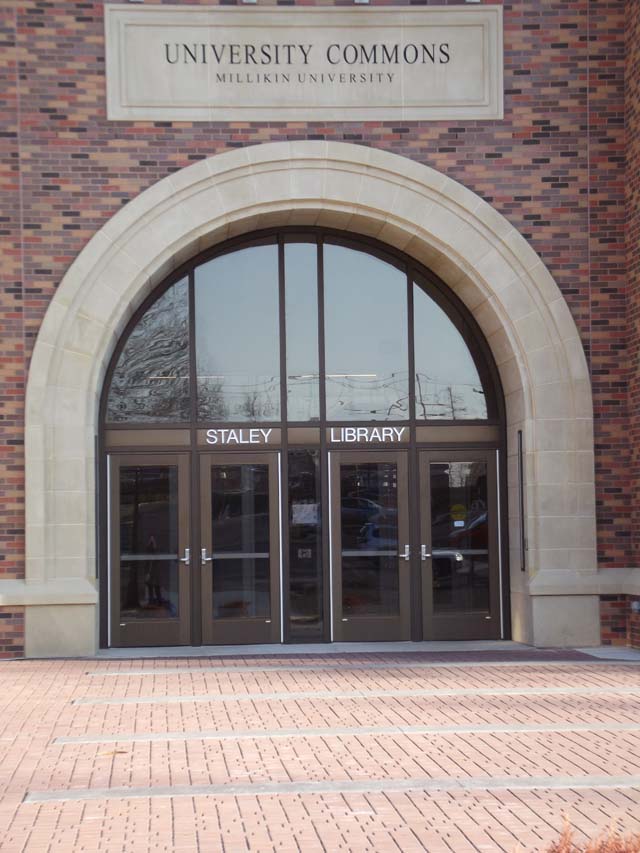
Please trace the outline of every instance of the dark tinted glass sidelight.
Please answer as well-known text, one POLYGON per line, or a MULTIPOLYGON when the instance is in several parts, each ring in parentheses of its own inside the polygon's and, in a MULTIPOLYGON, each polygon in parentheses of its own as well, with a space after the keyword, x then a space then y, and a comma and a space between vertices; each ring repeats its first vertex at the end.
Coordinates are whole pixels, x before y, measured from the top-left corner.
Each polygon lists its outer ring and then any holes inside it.
POLYGON ((130 334, 121 353, 113 374, 107 404, 106 420, 111 423, 182 422, 189 421, 189 320, 187 279, 183 279, 172 286, 148 308, 130 334))
POLYGON ((323 618, 323 591, 321 517, 319 451, 305 450, 295 450, 288 453, 289 505, 289 564, 290 586, 290 624, 292 639, 318 639, 322 638, 323 618))
POLYGON ((211 472, 213 607, 213 618, 268 618, 270 614, 270 550, 269 478, 267 465, 246 463, 233 465, 212 465, 211 472))
POLYGON ((280 416, 280 377, 278 251, 276 245, 250 247, 217 257, 195 269, 195 308, 198 417, 200 421, 222 421, 257 422, 278 420, 280 416))
POLYGON ((397 466, 393 463, 358 463, 340 465, 340 511, 341 531, 342 607, 344 616, 397 616, 399 609, 398 542, 398 493, 397 466))
POLYGON ((289 421, 305 421, 318 420, 320 415, 319 400, 318 306, 317 265, 318 249, 316 243, 290 243, 285 245, 286 341, 287 387, 287 416, 289 421))
POLYGON ((125 619, 165 619, 178 617, 178 470, 176 466, 127 466, 120 468, 119 488, 120 500, 120 618, 125 619))
POLYGON ((324 252, 325 353, 327 420, 401 420, 409 417, 408 389, 407 275, 390 264, 364 252, 325 243, 324 252))
POLYGON ((487 464, 483 461, 464 462, 439 462, 430 464, 431 518, 433 568, 433 599, 435 612, 489 611, 489 535, 487 481, 487 464))
POLYGON ((416 417, 422 419, 467 420, 487 418, 487 406, 483 386, 473 358, 463 337, 447 315, 421 287, 414 285, 414 330, 416 417))

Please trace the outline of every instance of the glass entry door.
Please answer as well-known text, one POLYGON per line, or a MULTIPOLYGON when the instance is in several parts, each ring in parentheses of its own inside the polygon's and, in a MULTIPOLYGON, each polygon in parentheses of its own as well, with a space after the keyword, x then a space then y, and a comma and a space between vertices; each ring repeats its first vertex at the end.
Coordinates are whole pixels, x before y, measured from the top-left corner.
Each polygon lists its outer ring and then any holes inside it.
POLYGON ((498 512, 495 451, 420 451, 421 516, 420 520, 423 605, 423 630, 425 639, 498 639, 501 635, 499 574, 498 512))
POLYGON ((331 452, 330 458, 331 524, 331 554, 333 617, 333 640, 338 641, 390 641, 410 639, 410 611, 409 602, 411 553, 409 545, 407 459, 407 452, 331 452))
POLYGON ((110 503, 111 538, 110 553, 111 645, 130 647, 186 644, 190 642, 190 612, 189 575, 192 559, 189 548, 189 519, 188 456, 178 454, 145 455, 111 456, 110 469, 111 490, 110 503))
POLYGON ((251 454, 237 453, 204 454, 200 462, 201 506, 201 548, 198 556, 202 576, 203 644, 275 643, 281 641, 280 590, 280 534, 278 453, 251 454))

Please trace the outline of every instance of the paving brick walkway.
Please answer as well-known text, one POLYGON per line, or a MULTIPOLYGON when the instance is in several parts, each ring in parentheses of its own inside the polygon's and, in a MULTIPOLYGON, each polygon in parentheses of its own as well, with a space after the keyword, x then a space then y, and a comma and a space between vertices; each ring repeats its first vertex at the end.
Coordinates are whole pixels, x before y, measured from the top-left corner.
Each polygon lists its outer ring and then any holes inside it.
POLYGON ((0 663, 0 851, 228 851, 454 851, 543 851, 558 834, 565 814, 585 838, 613 825, 622 832, 640 831, 640 666, 636 663, 595 661, 579 653, 483 655, 373 654, 123 660, 25 661, 0 663))

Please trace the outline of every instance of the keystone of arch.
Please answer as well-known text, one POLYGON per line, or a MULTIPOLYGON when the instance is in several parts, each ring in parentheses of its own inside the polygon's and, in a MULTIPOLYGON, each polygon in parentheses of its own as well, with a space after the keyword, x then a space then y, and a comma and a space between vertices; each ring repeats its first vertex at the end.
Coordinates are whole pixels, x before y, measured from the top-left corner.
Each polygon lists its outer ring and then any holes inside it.
MULTIPOLYGON (((586 637, 536 627, 535 596, 548 595, 559 603, 566 596, 582 595, 589 599, 589 619, 594 615, 593 579, 596 566, 592 406, 589 374, 578 332, 559 288, 534 250, 507 220, 480 197, 440 172, 395 154, 352 144, 308 141, 271 143, 231 151, 202 160, 159 181, 134 198, 98 231, 70 267, 49 305, 34 349, 28 380, 26 420, 26 489, 27 588, 34 594, 67 600, 71 586, 87 591, 95 576, 94 447, 103 377, 118 339, 133 311, 170 270, 201 250, 232 236, 277 224, 325 225, 375 237, 405 252, 435 271, 465 303, 486 335, 501 376, 507 408, 512 610, 515 638, 541 643, 584 641, 586 637), (521 428, 526 450, 526 517, 529 571, 519 572, 515 437, 521 428)), ((11 590, 0 582, 0 602, 21 599, 20 585, 11 590)))

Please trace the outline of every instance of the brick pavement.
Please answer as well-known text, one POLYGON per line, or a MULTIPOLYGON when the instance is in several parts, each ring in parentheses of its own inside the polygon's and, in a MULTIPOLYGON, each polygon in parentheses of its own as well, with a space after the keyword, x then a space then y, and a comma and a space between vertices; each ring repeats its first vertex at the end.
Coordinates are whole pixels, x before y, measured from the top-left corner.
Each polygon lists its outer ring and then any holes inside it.
POLYGON ((528 662, 515 654, 492 662, 470 654, 468 662, 418 655, 267 656, 226 659, 15 661, 0 663, 0 850, 5 851, 308 851, 541 851, 558 835, 565 813, 579 832, 589 837, 612 825, 624 832, 640 831, 640 665, 632 663, 594 661, 574 653, 567 662, 532 652, 528 662))

